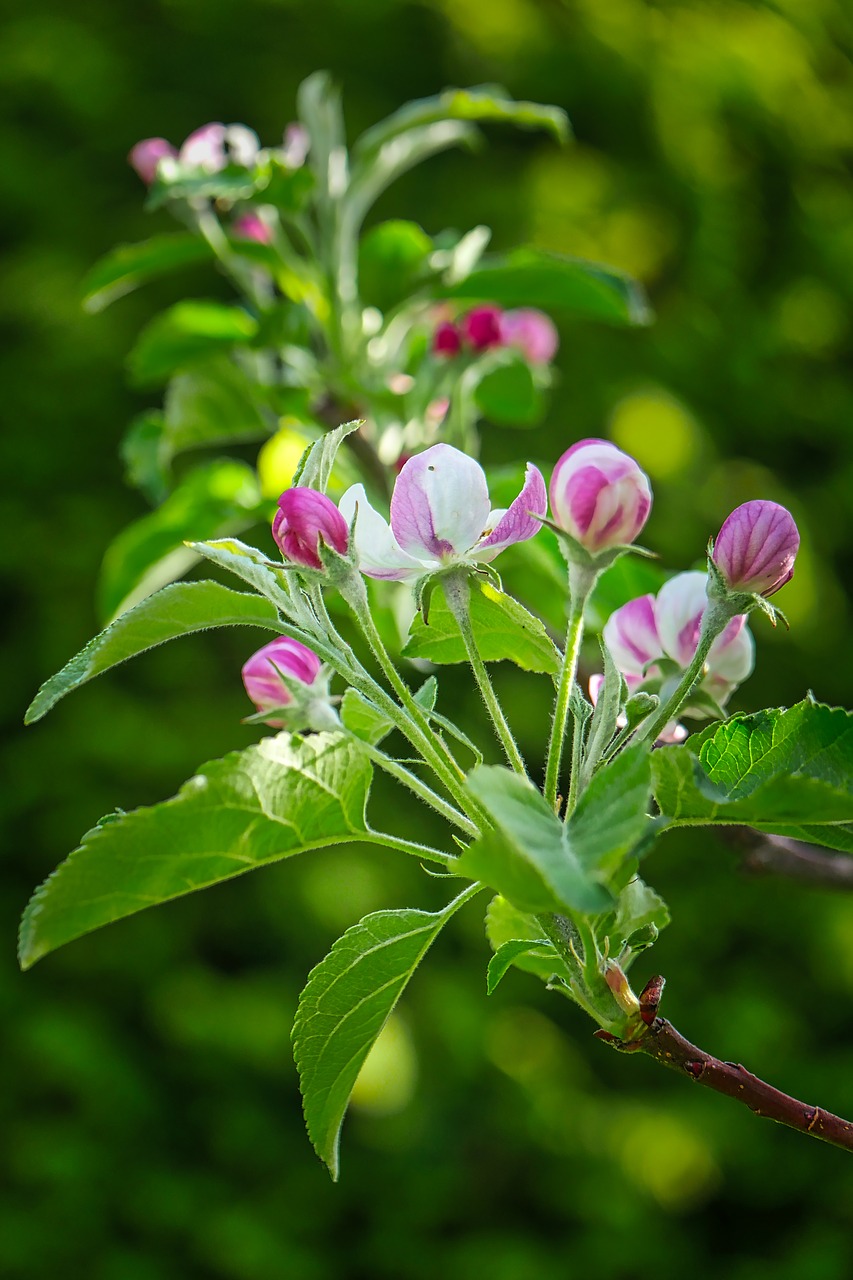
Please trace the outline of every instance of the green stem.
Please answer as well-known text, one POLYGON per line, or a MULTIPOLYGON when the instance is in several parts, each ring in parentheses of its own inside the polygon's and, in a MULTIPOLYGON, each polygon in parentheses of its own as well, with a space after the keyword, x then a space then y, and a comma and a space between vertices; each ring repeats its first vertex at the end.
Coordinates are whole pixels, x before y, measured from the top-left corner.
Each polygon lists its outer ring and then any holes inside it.
POLYGON ((470 618, 470 587, 467 570, 460 569, 443 577, 442 584, 446 600, 460 630, 468 658, 497 735, 503 747, 511 767, 522 776, 527 777, 526 767, 496 694, 486 667, 480 655, 470 618))
POLYGON ((575 681, 584 625, 584 606, 596 579, 592 570, 570 563, 569 571, 570 611, 563 657, 553 715, 546 765, 544 793, 545 799, 556 812, 558 808, 557 797, 560 771, 572 689, 575 681))
MULTIPOLYGON (((396 780, 406 787, 414 794, 448 821, 462 830, 469 836, 475 836, 479 833, 473 823, 407 769, 403 765, 361 738, 345 729, 347 735, 365 755, 396 780)), ((444 861, 448 860, 447 856, 443 855, 444 861)))
POLYGON ((636 742, 649 741, 653 744, 667 724, 676 718, 683 704, 689 697, 702 676, 708 654, 714 642, 734 616, 726 606, 714 601, 710 601, 704 614, 700 636, 695 655, 674 692, 652 717, 645 721, 636 734, 636 742))
POLYGON ((434 732, 424 711, 415 700, 411 691, 397 671, 386 649, 371 614, 364 586, 359 577, 357 585, 354 578, 350 588, 342 587, 342 593, 352 609, 378 663, 407 715, 401 724, 399 709, 385 694, 384 710, 389 702, 394 711, 393 720, 421 754, 462 810, 479 825, 485 820, 485 814, 464 786, 465 774, 444 741, 434 732))
POLYGON ((401 837, 382 832, 371 831, 359 837, 368 842, 386 846, 393 849, 410 854, 415 857, 438 863, 447 866, 454 862, 455 856, 416 842, 409 841, 401 837))

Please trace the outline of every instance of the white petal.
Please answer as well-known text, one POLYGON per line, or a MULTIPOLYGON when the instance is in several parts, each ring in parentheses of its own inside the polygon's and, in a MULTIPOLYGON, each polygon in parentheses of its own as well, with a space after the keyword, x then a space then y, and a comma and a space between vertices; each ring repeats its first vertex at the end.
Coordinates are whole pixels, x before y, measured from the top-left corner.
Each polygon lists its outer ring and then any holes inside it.
POLYGON ((368 576, 379 579, 396 580, 411 580, 438 566, 435 560, 422 561, 410 556, 401 548, 388 523, 370 504, 362 484, 350 486, 340 500, 338 508, 349 526, 356 517, 354 540, 360 570, 368 576))
POLYGON ((445 559, 465 555, 479 540, 488 521, 490 508, 486 478, 479 464, 452 446, 439 444, 408 460, 398 476, 391 502, 391 526, 401 547, 418 557, 445 559))

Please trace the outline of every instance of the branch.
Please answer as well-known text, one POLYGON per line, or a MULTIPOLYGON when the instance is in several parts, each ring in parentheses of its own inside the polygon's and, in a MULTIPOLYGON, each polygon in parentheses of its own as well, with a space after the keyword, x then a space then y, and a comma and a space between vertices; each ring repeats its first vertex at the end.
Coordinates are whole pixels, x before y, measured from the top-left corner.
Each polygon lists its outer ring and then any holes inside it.
POLYGON ((838 854, 799 841, 777 836, 762 836, 758 833, 744 831, 738 841, 746 846, 743 862, 744 869, 753 874, 774 874, 798 880, 815 886, 853 893, 853 857, 846 854, 838 854))
POLYGON ((653 978, 640 997, 640 1015, 646 1027, 637 1038, 626 1043, 600 1030, 594 1034, 621 1051, 643 1052, 670 1069, 686 1074, 689 1079, 745 1104, 755 1115, 766 1118, 844 1150, 853 1151, 853 1123, 813 1105, 803 1103, 766 1083, 739 1064, 722 1061, 692 1044, 666 1020, 655 1015, 663 984, 663 979, 653 978))

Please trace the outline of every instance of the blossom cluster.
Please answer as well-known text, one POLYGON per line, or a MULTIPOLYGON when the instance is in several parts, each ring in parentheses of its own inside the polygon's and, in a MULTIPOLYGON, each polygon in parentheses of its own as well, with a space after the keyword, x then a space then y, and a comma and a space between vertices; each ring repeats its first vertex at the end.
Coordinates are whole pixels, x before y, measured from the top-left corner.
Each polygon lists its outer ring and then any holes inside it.
POLYGON ((546 314, 536 308, 522 308, 505 311, 493 304, 477 306, 455 320, 445 319, 439 322, 433 333, 432 346, 436 355, 451 358, 465 351, 479 353, 494 348, 513 348, 519 351, 530 364, 545 365, 552 361, 560 345, 556 327, 546 314))
MULTIPOLYGON (((549 496, 552 525, 565 540, 565 554, 602 567, 631 546, 650 516, 652 497, 649 481, 634 459, 603 439, 585 439, 569 447, 553 468, 549 488, 539 468, 528 462, 521 490, 507 509, 492 509, 485 473, 477 462, 450 445, 440 443, 406 460, 396 479, 387 520, 371 503, 362 484, 351 485, 336 505, 327 495, 308 487, 294 487, 282 493, 271 530, 286 562, 321 576, 328 572, 329 555, 339 557, 369 578, 413 583, 461 565, 473 570, 494 560, 506 548, 534 537, 548 518, 549 496)), ((746 618, 751 599, 771 595, 790 579, 800 539, 792 515, 776 503, 758 500, 741 505, 727 517, 713 546, 712 569, 735 604, 713 640, 683 712, 697 716, 717 714, 752 670, 756 651, 746 618)), ((630 694, 644 690, 665 699, 697 657, 710 600, 709 574, 693 571, 674 575, 657 593, 634 598, 610 615, 602 636, 630 694)), ((303 646, 282 639, 264 647, 244 667, 245 687, 260 711, 287 706, 291 696, 281 673, 310 685, 318 676, 320 661, 303 646)), ((687 733, 675 720, 663 729, 662 740, 678 741, 687 733)), ((589 695, 596 702, 604 677, 592 676, 589 695)))

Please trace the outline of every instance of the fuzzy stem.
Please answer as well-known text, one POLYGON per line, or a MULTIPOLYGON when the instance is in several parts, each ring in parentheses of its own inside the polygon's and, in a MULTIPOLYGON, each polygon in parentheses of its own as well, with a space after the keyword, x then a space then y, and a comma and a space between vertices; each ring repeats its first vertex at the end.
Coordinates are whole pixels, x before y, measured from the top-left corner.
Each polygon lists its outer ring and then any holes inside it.
POLYGON ((691 694, 702 675, 708 654, 715 640, 722 632, 734 616, 725 606, 714 601, 710 601, 704 613, 701 632, 695 655, 674 692, 653 717, 647 719, 637 732, 636 742, 650 741, 654 743, 666 725, 677 716, 683 704, 691 694))
POLYGON ((556 812, 558 807, 557 798, 560 771, 572 689, 575 681, 584 625, 584 606, 595 582, 595 575, 588 569, 570 563, 569 572, 570 610, 564 651, 552 721, 546 765, 544 792, 545 799, 556 812))
POLYGON ((480 654, 470 620, 470 588, 467 572, 463 569, 445 576, 442 581, 445 597, 462 636, 468 659, 498 738, 514 771, 522 776, 527 777, 526 767, 495 692, 489 674, 480 654))
MULTIPOLYGON (((452 824, 465 831, 468 836, 477 835, 477 829, 468 819, 401 764, 369 743, 346 730, 348 736, 367 757, 452 824)), ((445 854, 444 861, 451 860, 445 854)))

